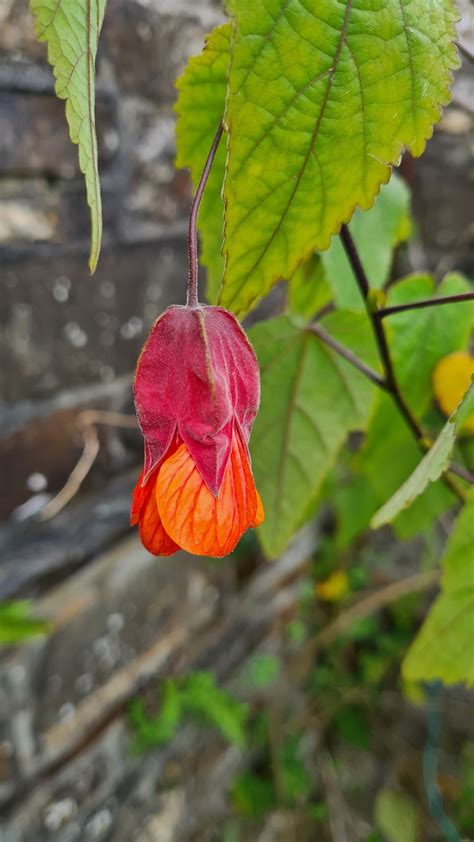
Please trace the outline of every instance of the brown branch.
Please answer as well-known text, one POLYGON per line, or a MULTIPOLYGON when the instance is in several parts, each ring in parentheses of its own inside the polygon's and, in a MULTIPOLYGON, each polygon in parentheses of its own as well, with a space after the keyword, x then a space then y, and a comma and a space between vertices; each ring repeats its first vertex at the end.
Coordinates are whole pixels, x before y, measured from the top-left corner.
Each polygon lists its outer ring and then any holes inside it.
POLYGON ((116 427, 129 428, 137 428, 137 422, 135 417, 116 412, 95 410, 86 410, 78 416, 77 422, 83 436, 83 450, 77 463, 63 487, 41 511, 38 516, 41 521, 50 520, 64 508, 78 492, 81 486, 94 464, 100 449, 100 443, 96 424, 103 424, 116 427))

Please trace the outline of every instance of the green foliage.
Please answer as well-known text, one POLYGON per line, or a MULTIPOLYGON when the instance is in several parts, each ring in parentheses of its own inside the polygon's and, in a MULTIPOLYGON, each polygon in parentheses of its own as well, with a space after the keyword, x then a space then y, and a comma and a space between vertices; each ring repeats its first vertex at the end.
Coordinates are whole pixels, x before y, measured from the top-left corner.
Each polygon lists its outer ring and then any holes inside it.
POLYGON ((474 494, 471 493, 456 522, 448 542, 442 564, 443 569, 442 590, 408 653, 403 666, 404 677, 408 682, 438 679, 449 685, 464 681, 468 686, 474 684, 474 544, 474 494))
MULTIPOLYGON (((183 75, 176 83, 179 93, 176 109, 178 115, 177 130, 177 167, 190 167, 194 186, 197 186, 215 134, 224 114, 227 88, 227 75, 230 53, 231 25, 226 23, 214 30, 208 38, 203 53, 191 59, 183 75)), ((224 209, 221 194, 223 185, 226 159, 226 142, 224 137, 221 142, 209 176, 199 215, 198 225, 202 236, 202 262, 208 269, 207 299, 215 304, 220 288, 224 263, 221 253, 223 234, 223 217, 224 209)))
POLYGON ((474 413, 474 384, 471 385, 463 400, 445 425, 436 441, 418 465, 415 470, 398 490, 374 516, 371 522, 372 528, 377 528, 391 521, 404 509, 412 504, 415 499, 423 492, 430 482, 437 481, 449 465, 457 435, 465 420, 474 413))
POLYGON ((335 718, 335 726, 340 737, 344 740, 358 749, 365 750, 369 749, 371 742, 371 737, 370 726, 366 711, 359 706, 353 705, 349 705, 343 707, 337 714, 335 718))
POLYGON ((275 656, 267 654, 257 654, 252 657, 245 671, 244 681, 252 688, 257 689, 264 689, 272 685, 278 677, 280 670, 280 660, 275 656))
POLYGON ((53 68, 56 79, 56 93, 59 98, 66 100, 66 113, 71 141, 78 145, 80 168, 85 177, 87 196, 91 217, 91 247, 89 264, 91 272, 95 271, 99 257, 102 237, 102 209, 98 167, 98 155, 95 122, 95 63, 99 37, 105 12, 106 0, 30 0, 31 11, 36 17, 36 34, 39 41, 46 41, 48 45, 48 59, 53 68))
POLYGON ((440 106, 448 101, 452 69, 459 65, 454 46, 455 10, 450 0, 442 0, 435 16, 429 0, 416 0, 406 5, 397 0, 370 4, 362 9, 332 0, 317 4, 295 0, 272 0, 260 5, 251 0, 240 0, 235 5, 235 25, 226 116, 230 140, 225 192, 226 213, 224 250, 227 256, 221 303, 239 314, 247 312, 281 277, 289 279, 300 263, 308 259, 313 251, 327 249, 331 237, 352 214, 355 207, 370 208, 381 183, 389 181, 391 164, 396 163, 405 145, 416 156, 420 155, 440 113, 440 106))
MULTIPOLYGON (((410 194, 406 184, 394 173, 389 183, 383 186, 372 209, 365 212, 357 209, 351 221, 349 228, 365 270, 370 279, 372 288, 379 289, 388 281, 393 258, 393 248, 407 238, 410 230, 409 219, 410 194)), ((321 256, 326 278, 331 288, 336 305, 342 308, 353 309, 363 309, 364 305, 352 270, 340 238, 336 237, 331 241, 331 245, 321 256)))
POLYGON ((378 826, 382 831, 388 842, 417 842, 419 821, 417 807, 410 797, 401 792, 384 789, 377 794, 375 809, 375 819, 378 826))
POLYGON ((301 755, 301 734, 289 734, 283 741, 280 750, 278 760, 279 767, 278 774, 279 786, 281 790, 281 796, 288 806, 293 806, 301 803, 309 798, 312 788, 312 783, 311 778, 303 762, 301 755))
POLYGON ((0 646, 7 646, 19 643, 32 637, 44 635, 50 630, 50 623, 45 620, 35 618, 32 614, 32 603, 28 600, 20 600, 0 604, 0 646))
MULTIPOLYGON (((310 332, 287 317, 280 317, 257 325, 250 333, 261 366, 262 400, 260 411, 255 423, 251 444, 254 472, 265 506, 266 518, 259 532, 264 549, 271 556, 276 556, 282 550, 305 517, 309 505, 315 498, 322 482, 350 431, 364 428, 368 419, 373 391, 372 383, 310 332)), ((362 314, 338 312, 326 317, 321 323, 335 338, 361 355, 369 362, 375 363, 375 351, 369 325, 362 314)))
POLYGON ((167 743, 172 739, 186 715, 194 721, 203 722, 214 727, 232 744, 243 746, 246 741, 246 724, 248 713, 248 708, 225 691, 218 687, 212 674, 207 672, 195 672, 178 679, 171 679, 164 682, 161 694, 161 704, 158 714, 154 717, 148 716, 142 699, 137 699, 130 705, 129 714, 131 726, 134 732, 134 749, 139 752, 167 743))
POLYGON ((234 782, 231 792, 231 796, 234 807, 237 812, 243 816, 253 819, 260 818, 276 806, 277 801, 273 783, 271 780, 256 774, 250 771, 246 771, 239 776, 234 782))

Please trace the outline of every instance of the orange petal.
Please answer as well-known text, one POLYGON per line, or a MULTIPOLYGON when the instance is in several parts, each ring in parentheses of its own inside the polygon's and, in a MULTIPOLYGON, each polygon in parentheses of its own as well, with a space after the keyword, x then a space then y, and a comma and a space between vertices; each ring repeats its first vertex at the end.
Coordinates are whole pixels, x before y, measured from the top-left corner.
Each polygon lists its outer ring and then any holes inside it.
POLYGON ((149 552, 155 555, 164 556, 171 555, 181 548, 169 537, 164 528, 157 507, 155 489, 157 478, 157 471, 153 472, 144 486, 142 485, 143 471, 142 472, 133 493, 131 516, 132 526, 139 522, 139 532, 142 543, 149 552))
POLYGON ((246 450, 239 433, 234 432, 232 450, 218 497, 214 497, 205 484, 185 445, 181 445, 175 453, 164 462, 159 470, 156 486, 156 496, 158 508, 165 530, 182 548, 191 553, 221 558, 231 552, 246 529, 261 521, 263 508, 255 488, 246 450))
POLYGON ((257 502, 257 507, 255 516, 253 521, 251 525, 253 528, 257 527, 264 521, 265 517, 263 503, 261 499, 260 494, 256 490, 257 502))

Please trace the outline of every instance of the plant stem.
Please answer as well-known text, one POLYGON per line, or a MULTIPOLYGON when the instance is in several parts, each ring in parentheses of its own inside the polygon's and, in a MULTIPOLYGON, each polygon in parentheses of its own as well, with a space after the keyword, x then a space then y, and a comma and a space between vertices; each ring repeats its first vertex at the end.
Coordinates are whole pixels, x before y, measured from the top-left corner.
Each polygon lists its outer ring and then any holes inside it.
POLYGON ((375 317, 380 319, 390 315, 411 310, 433 307, 441 305, 460 303, 460 302, 474 300, 474 291, 456 295, 427 299, 415 302, 382 308, 374 313, 375 317))
MULTIPOLYGON (((383 322, 372 309, 369 301, 370 285, 361 262, 354 242, 347 226, 343 225, 340 233, 341 239, 356 279, 360 291, 365 303, 366 309, 374 334, 384 372, 384 384, 386 391, 390 394, 422 452, 426 453, 426 448, 423 442, 425 438, 424 432, 408 406, 400 389, 394 370, 383 322)), ((464 502, 464 494, 451 479, 447 473, 443 473, 444 482, 460 501, 464 502)), ((454 472, 459 473, 456 466, 454 472)))
POLYGON ((395 374, 386 336, 382 323, 376 318, 369 305, 370 286, 361 262, 354 242, 347 226, 343 225, 341 229, 341 238, 349 260, 353 269, 360 291, 363 297, 374 334, 375 339, 384 371, 386 388, 394 400, 417 441, 420 442, 424 437, 423 431, 409 409, 400 390, 395 374))
POLYGON ((355 355, 351 350, 347 348, 332 337, 317 323, 308 324, 307 330, 317 336, 327 345, 350 363, 380 388, 386 389, 386 384, 382 377, 374 371, 355 355))
POLYGON ((187 296, 187 306, 192 307, 198 307, 198 274, 199 270, 198 255, 197 220, 200 205, 209 174, 223 133, 223 124, 221 121, 215 136, 192 204, 189 221, 189 238, 188 243, 189 265, 189 270, 187 296))

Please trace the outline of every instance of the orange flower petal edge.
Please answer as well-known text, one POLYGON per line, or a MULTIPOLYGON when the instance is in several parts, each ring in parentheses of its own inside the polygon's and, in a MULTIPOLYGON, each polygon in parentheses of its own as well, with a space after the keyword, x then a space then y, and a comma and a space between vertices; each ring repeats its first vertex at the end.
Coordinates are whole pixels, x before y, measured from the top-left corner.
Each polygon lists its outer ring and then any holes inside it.
POLYGON ((180 547, 169 537, 164 528, 157 508, 155 487, 157 482, 158 468, 149 477, 147 481, 143 486, 143 470, 133 492, 131 516, 131 526, 139 524, 140 539, 145 548, 154 555, 167 556, 174 554, 180 547))
POLYGON ((247 528, 259 525, 263 519, 263 505, 254 484, 247 451, 239 430, 234 428, 230 455, 218 495, 214 497, 202 478, 189 451, 184 443, 168 458, 164 460, 158 472, 155 488, 155 500, 163 528, 173 541, 183 549, 193 554, 215 557, 223 557, 232 551, 247 528))

